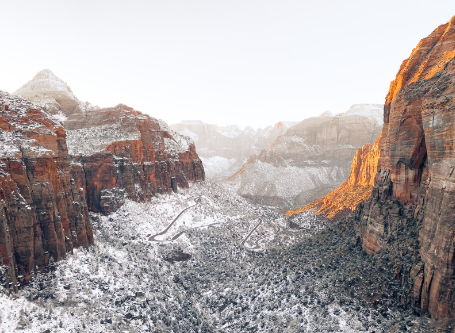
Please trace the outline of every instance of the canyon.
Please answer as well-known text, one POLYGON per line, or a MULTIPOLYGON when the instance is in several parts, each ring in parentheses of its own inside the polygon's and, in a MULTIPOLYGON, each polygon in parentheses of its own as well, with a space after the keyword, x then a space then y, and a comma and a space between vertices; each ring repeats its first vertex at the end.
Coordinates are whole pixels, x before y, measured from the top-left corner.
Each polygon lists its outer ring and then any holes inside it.
POLYGON ((245 163, 249 156, 259 153, 262 150, 267 148, 279 137, 285 134, 288 129, 298 123, 290 121, 282 121, 270 126, 263 128, 254 129, 247 126, 242 130, 237 125, 223 126, 208 124, 198 120, 188 120, 169 126, 174 130, 193 139, 198 153, 203 163, 207 179, 218 182, 223 181, 231 176, 245 163))
POLYGON ((163 122, 121 104, 112 108, 84 107, 89 103, 80 103, 69 87, 49 70, 43 70, 17 91, 23 98, 0 92, 1 160, 1 190, 0 257, 1 279, 6 287, 16 291, 18 286, 28 283, 36 270, 43 270, 52 262, 59 261, 75 248, 90 246, 94 241, 89 212, 99 212, 107 214, 116 210, 127 200, 145 202, 157 194, 177 192, 179 188, 187 188, 191 181, 205 180, 204 170, 192 140, 173 131, 163 122), (24 98, 28 98, 39 104, 33 104, 24 98))
MULTIPOLYGON (((282 122, 261 130, 221 127, 190 120, 172 126, 123 104, 103 109, 77 99, 68 85, 48 70, 40 72, 13 95, 0 91, 0 283, 9 291, 18 291, 28 320, 17 319, 18 327, 55 329, 58 325, 46 319, 60 317, 61 328, 144 331, 197 328, 202 331, 270 331, 284 327, 291 331, 432 331, 435 324, 440 331, 454 332, 455 302, 455 201, 455 132, 454 128, 455 64, 455 17, 422 40, 402 64, 387 94, 385 105, 356 104, 343 114, 326 113, 295 124, 282 122), (220 183, 205 181, 206 174, 220 183), (57 317, 48 308, 59 308, 57 317), (67 256, 70 260, 53 265, 67 256)), ((0 309, 14 301, 2 291, 0 309)))

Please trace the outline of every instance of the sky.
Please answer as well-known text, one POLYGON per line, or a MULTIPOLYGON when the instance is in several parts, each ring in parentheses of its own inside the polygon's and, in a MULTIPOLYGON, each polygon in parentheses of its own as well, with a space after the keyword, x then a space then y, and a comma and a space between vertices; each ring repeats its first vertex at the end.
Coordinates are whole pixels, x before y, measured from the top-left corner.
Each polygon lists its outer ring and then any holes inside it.
POLYGON ((93 0, 23 1, 1 1, 0 89, 12 93, 42 69, 50 69, 68 84, 79 99, 104 107, 123 103, 172 124, 184 120, 199 120, 220 125, 235 124, 242 126, 261 127, 288 120, 300 121, 328 110, 336 113, 345 111, 354 103, 384 103, 389 86, 400 66, 420 40, 428 35, 438 26, 447 22, 455 13, 455 1, 384 0, 378 1, 321 0, 317 1, 295 0, 218 0, 107 1, 93 0))

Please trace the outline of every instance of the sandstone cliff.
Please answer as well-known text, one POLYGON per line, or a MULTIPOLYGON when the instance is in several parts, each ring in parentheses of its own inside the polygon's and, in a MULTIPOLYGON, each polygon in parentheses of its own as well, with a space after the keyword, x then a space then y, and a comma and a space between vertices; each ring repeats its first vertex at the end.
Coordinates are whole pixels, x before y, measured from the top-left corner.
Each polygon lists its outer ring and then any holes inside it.
POLYGON ((344 213, 352 211, 356 208, 359 203, 366 200, 370 197, 374 183, 374 178, 376 174, 379 157, 379 143, 380 137, 372 144, 367 144, 357 150, 351 165, 351 169, 348 180, 346 181, 337 188, 325 196, 310 203, 296 210, 289 210, 285 215, 290 216, 306 211, 312 211, 319 215, 323 215, 329 218, 334 218, 344 213))
POLYGON ((238 193, 256 203, 272 205, 285 209, 302 206, 327 194, 341 184, 348 178, 351 163, 357 149, 361 147, 366 143, 373 143, 380 133, 382 122, 380 118, 383 108, 379 105, 355 105, 345 113, 334 116, 326 113, 320 116, 307 119, 292 127, 269 147, 258 154, 252 155, 237 173, 229 179, 232 186, 236 188, 238 193))
POLYGON ((205 176, 203 165, 196 152, 195 146, 191 139, 174 132, 164 122, 160 121, 124 105, 119 105, 112 108, 99 109, 87 112, 84 117, 72 114, 64 124, 68 134, 68 150, 83 166, 86 180, 87 200, 89 209, 95 212, 109 213, 117 209, 126 198, 136 201, 145 201, 157 193, 167 193, 180 187, 187 188, 190 181, 204 180, 205 176))
POLYGON ((14 291, 20 283, 27 283, 31 278, 36 267, 43 270, 51 260, 58 261, 75 247, 82 246, 86 247, 94 242, 88 211, 109 213, 119 208, 126 199, 143 202, 155 194, 177 191, 179 187, 188 187, 190 181, 204 180, 204 170, 191 139, 172 131, 165 123, 124 105, 106 109, 92 108, 83 108, 68 86, 49 71, 42 71, 19 91, 37 91, 37 95, 31 94, 31 100, 38 98, 43 107, 0 91, 0 207, 0 281, 7 281, 14 291))
POLYGON ((86 247, 93 243, 92 228, 90 223, 84 188, 80 185, 86 183, 81 166, 72 162, 68 154, 66 142, 66 134, 60 123, 56 122, 42 108, 21 99, 0 91, 0 143, 0 266, 5 266, 2 273, 8 275, 12 290, 17 288, 17 282, 29 282, 35 268, 42 269, 48 264, 50 259, 58 261, 75 247, 86 247))
POLYGON ((400 250, 400 256, 410 256, 412 266, 407 266, 401 263, 397 266, 397 274, 412 280, 413 288, 409 300, 418 305, 423 313, 428 312, 434 317, 455 317, 455 255, 455 145, 455 132, 454 128, 455 112, 455 17, 446 24, 439 27, 422 40, 402 64, 395 80, 391 83, 384 110, 384 125, 380 142, 380 156, 374 188, 371 197, 355 211, 355 216, 360 229, 364 249, 370 253, 389 248, 404 234, 408 234, 406 242, 414 241, 410 246, 400 250), (412 250, 417 248, 420 259, 412 250))

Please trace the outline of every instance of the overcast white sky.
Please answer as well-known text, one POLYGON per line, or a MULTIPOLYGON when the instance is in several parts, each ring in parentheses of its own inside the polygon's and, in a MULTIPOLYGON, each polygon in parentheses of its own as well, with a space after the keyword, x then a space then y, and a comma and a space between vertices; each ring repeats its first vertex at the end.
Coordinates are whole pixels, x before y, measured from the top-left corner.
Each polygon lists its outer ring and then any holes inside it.
POLYGON ((1 1, 0 89, 11 93, 34 76, 36 72, 48 68, 68 83, 79 98, 101 106, 110 106, 123 103, 171 123, 186 119, 199 119, 210 123, 263 126, 282 120, 300 120, 327 110, 343 112, 356 103, 383 103, 390 83, 394 78, 402 61, 407 58, 420 39, 455 15, 455 1, 384 0, 378 1, 233 0, 219 1, 185 0, 137 1, 85 1, 16 1, 1 1))

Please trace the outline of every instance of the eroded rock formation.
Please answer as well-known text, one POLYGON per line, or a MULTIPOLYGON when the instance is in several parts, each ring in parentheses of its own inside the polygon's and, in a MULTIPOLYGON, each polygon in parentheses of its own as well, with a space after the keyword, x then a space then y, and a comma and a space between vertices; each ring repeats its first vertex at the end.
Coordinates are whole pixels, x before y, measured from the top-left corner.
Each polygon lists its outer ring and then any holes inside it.
MULTIPOLYGON (((391 246, 397 239, 410 230, 416 230, 409 236, 415 238, 415 245, 419 250, 421 262, 415 257, 414 266, 402 272, 413 281, 412 301, 419 306, 423 313, 428 312, 434 317, 451 317, 455 316, 455 174, 455 132, 454 128, 455 112, 455 17, 446 24, 440 26, 420 42, 401 66, 396 78, 391 84, 386 100, 384 112, 384 125, 380 142, 380 157, 375 183, 371 197, 356 210, 355 215, 359 225, 364 248, 367 252, 372 253, 391 246)), ((413 245, 400 251, 402 256, 412 252, 413 245)))
POLYGON ((58 261, 74 248, 80 246, 87 247, 94 242, 88 211, 107 213, 114 211, 127 199, 143 202, 157 193, 168 193, 182 187, 188 187, 190 181, 204 180, 204 170, 191 139, 174 132, 165 123, 124 105, 106 109, 88 108, 75 97, 69 87, 49 71, 45 70, 37 74, 34 79, 22 87, 19 92, 40 103, 43 107, 0 91, 0 230, 0 281, 6 281, 14 291, 20 283, 27 283, 33 275, 35 268, 43 269, 52 261, 58 261))
POLYGON ((0 91, 0 142, 0 265, 8 267, 3 273, 8 275, 12 290, 17 288, 17 282, 29 282, 35 268, 42 269, 49 263, 50 257, 57 262, 75 247, 86 247, 93 243, 92 229, 89 218, 84 189, 80 184, 85 184, 84 174, 81 170, 81 166, 72 162, 68 153, 66 143, 66 134, 60 123, 55 121, 44 111, 37 106, 19 98, 0 91))
POLYGON ((85 117, 70 116, 64 124, 68 131, 68 144, 70 153, 76 156, 78 161, 84 166, 86 180, 87 200, 90 211, 108 213, 116 210, 126 198, 137 201, 145 201, 157 193, 167 193, 180 187, 187 188, 189 181, 204 180, 205 175, 202 163, 197 154, 194 144, 190 138, 180 135, 172 130, 164 123, 124 105, 119 105, 115 107, 96 110, 86 113, 85 117))
POLYGON ((327 195, 310 203, 296 210, 289 210, 285 215, 290 216, 306 211, 312 211, 319 215, 323 215, 329 218, 335 218, 337 215, 354 210, 360 202, 367 200, 370 196, 374 185, 374 178, 376 174, 379 157, 379 143, 380 137, 372 144, 367 144, 357 150, 351 165, 351 169, 348 180, 327 195))

